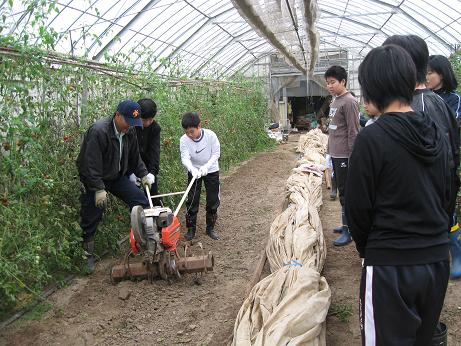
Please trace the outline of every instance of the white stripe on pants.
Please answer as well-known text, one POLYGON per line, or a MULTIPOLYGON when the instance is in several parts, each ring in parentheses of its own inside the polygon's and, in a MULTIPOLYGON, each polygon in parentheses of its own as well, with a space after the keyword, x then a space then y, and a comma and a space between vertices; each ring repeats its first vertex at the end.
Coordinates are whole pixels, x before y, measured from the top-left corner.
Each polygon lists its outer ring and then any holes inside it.
POLYGON ((376 346, 376 337, 374 316, 373 305, 373 266, 366 266, 366 281, 365 288, 366 286, 365 296, 364 323, 365 346, 376 346))

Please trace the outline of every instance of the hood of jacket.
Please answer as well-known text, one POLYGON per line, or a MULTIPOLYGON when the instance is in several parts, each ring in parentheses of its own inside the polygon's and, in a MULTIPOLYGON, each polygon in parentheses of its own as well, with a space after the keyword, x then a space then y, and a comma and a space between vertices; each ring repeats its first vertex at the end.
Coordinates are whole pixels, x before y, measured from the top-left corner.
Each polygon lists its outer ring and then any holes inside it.
POLYGON ((442 132, 426 113, 422 112, 416 112, 412 111, 403 113, 396 112, 384 113, 376 124, 382 128, 388 135, 399 143, 409 152, 419 160, 429 164, 435 161, 439 155, 443 154, 443 149, 445 146, 445 139, 442 132))

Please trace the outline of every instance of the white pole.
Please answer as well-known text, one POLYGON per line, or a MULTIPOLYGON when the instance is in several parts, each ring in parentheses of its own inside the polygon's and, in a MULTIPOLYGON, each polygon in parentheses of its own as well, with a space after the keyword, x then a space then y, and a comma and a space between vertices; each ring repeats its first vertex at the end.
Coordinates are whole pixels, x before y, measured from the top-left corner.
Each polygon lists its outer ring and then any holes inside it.
POLYGON ((194 176, 193 176, 183 196, 176 209, 174 213, 174 216, 177 216, 181 207, 185 200, 192 186, 195 181, 196 180, 194 176))

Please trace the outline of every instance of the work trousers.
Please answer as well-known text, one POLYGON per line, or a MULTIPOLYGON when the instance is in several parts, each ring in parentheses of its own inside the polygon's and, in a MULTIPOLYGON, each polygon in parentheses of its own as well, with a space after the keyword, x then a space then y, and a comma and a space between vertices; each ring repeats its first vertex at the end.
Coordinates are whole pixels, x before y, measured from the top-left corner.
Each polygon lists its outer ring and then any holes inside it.
MULTIPOLYGON (((83 188, 80 198, 81 205, 81 209, 80 213, 81 219, 80 225, 83 231, 83 238, 84 242, 93 240, 97 229, 97 227, 102 218, 104 210, 95 206, 95 191, 90 191, 83 188)), ((111 193, 122 200, 129 206, 130 210, 137 205, 141 205, 144 209, 150 206, 147 198, 141 189, 136 186, 135 183, 131 182, 127 176, 122 176, 117 179, 112 181, 104 181, 106 191, 111 193)))
POLYGON ((363 266, 360 288, 360 325, 362 337, 362 345, 369 346, 427 346, 432 345, 432 339, 442 308, 449 278, 449 262, 448 260, 430 264, 402 266, 363 266))
MULTIPOLYGON (((220 192, 219 171, 216 171, 196 180, 190 190, 186 202, 186 228, 196 228, 197 215, 199 210, 199 206, 202 183, 203 180, 206 192, 206 211, 207 215, 206 219, 207 223, 207 228, 213 228, 216 221, 218 208, 220 204, 220 192)), ((189 171, 188 176, 188 182, 190 183, 192 176, 189 171)))
POLYGON ((333 168, 335 178, 338 191, 339 198, 341 206, 345 206, 345 189, 347 177, 348 167, 348 158, 332 158, 333 168))

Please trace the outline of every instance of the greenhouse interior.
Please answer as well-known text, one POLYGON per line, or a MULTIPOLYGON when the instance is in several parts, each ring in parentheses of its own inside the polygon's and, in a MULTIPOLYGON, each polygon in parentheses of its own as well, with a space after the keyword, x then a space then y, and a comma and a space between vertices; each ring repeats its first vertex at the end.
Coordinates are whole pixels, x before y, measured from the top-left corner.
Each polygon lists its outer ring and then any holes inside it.
MULTIPOLYGON (((354 246, 330 247, 336 236, 326 229, 336 226, 343 210, 342 189, 333 200, 329 181, 325 177, 328 136, 321 120, 329 118, 335 97, 326 81, 332 66, 339 66, 347 73, 346 88, 355 98, 361 122, 369 120, 358 72, 367 55, 397 35, 419 37, 425 41, 430 56, 447 58, 456 78, 461 83, 461 0, 1 0, 0 19, 0 344, 73 345, 139 344, 144 345, 360 345, 363 334, 358 305, 361 264, 354 246), (82 233, 83 196, 88 193, 78 163, 85 138, 99 119, 112 116, 118 137, 117 118, 124 100, 131 100, 142 112, 144 99, 155 100, 154 122, 159 124, 155 191, 181 231, 171 251, 159 252, 165 244, 140 250, 140 242, 150 242, 137 235, 133 205, 112 191, 103 197, 105 206, 91 252, 82 233), (216 135, 220 144, 218 188, 219 219, 210 206, 212 163, 196 177, 184 162, 182 142, 187 133, 183 118, 187 112, 199 115, 200 126, 216 135), (190 210, 193 203, 201 203, 196 230, 189 239, 190 210), (204 182, 205 194, 190 197, 191 179, 204 182), (89 273, 85 267, 89 252, 96 257, 96 269, 89 273), (145 258, 138 266, 126 264, 137 257, 145 258), (302 180, 301 167, 310 171, 307 181, 302 180), (315 236, 304 238, 296 227, 315 236), (216 225, 216 242, 210 233, 216 225)), ((450 279, 437 331, 444 344, 461 344, 461 282, 450 279)), ((139 219, 148 240, 150 220, 158 216, 141 209, 139 219)), ((102 154, 98 165, 104 165, 112 159, 102 154)), ((166 217, 164 231, 172 221, 166 217)))

